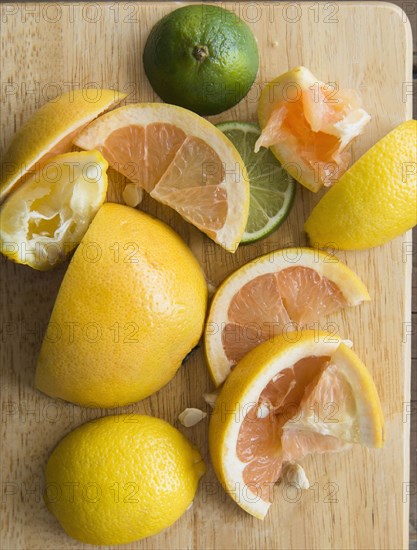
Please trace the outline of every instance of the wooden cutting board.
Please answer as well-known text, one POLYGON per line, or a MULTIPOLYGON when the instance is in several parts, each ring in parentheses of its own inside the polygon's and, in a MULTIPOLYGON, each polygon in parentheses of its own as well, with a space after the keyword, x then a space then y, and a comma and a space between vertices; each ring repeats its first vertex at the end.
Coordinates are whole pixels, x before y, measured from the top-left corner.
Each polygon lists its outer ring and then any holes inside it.
MULTIPOLYGON (((193 506, 174 526, 153 538, 132 545, 128 548, 165 549, 193 548, 244 549, 406 548, 408 539, 408 477, 409 429, 410 343, 411 235, 407 234, 385 246, 373 250, 336 254, 360 275, 370 290, 372 302, 330 317, 320 323, 323 328, 331 321, 343 336, 353 339, 355 350, 372 371, 381 399, 386 421, 387 440, 384 450, 355 448, 343 454, 310 458, 304 463, 312 488, 301 495, 281 485, 276 487, 274 503, 264 523, 246 514, 225 494, 216 479, 208 457, 207 434, 208 419, 190 430, 178 425, 177 416, 187 405, 209 410, 201 395, 211 388, 201 347, 187 362, 168 386, 143 402, 114 412, 134 411, 155 415, 174 423, 199 448, 207 460, 208 472, 201 482, 193 506)), ((355 159, 399 123, 411 117, 411 30, 399 7, 377 2, 337 3, 235 3, 223 4, 238 13, 251 27, 258 40, 261 58, 258 80, 247 98, 232 110, 211 119, 215 122, 230 119, 255 121, 257 101, 262 84, 285 71, 303 63, 321 80, 359 89, 372 119, 364 135, 357 140, 353 149, 355 159)), ((129 3, 1 4, 1 147, 3 151, 13 134, 41 104, 72 87, 112 87, 128 92, 127 102, 158 101, 144 74, 141 58, 146 37, 156 21, 182 3, 129 3)), ((50 399, 34 390, 34 369, 43 334, 66 266, 43 274, 1 259, 2 337, 2 522, 1 549, 73 549, 87 547, 67 537, 42 503, 43 471, 48 455, 60 439, 77 425, 112 411, 85 409, 50 399)), ((240 249, 235 255, 226 253, 165 208, 147 200, 142 207, 172 224, 190 245, 211 281, 217 283, 243 263, 271 249, 307 244, 302 225, 318 198, 299 186, 293 211, 282 227, 268 239, 240 249)))

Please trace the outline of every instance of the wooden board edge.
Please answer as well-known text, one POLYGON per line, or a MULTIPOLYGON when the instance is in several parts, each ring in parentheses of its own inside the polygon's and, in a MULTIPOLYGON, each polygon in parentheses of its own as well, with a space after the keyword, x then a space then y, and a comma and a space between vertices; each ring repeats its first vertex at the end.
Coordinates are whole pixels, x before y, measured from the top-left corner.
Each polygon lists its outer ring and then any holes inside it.
POLYGON ((403 519, 403 548, 407 550, 409 543, 410 525, 409 521, 410 511, 410 497, 407 488, 410 488, 410 459, 411 415, 410 411, 411 397, 411 345, 412 335, 408 333, 408 328, 411 327, 412 315, 412 261, 413 253, 415 253, 412 240, 412 230, 409 230, 404 236, 403 247, 403 256, 402 260, 405 264, 405 271, 404 275, 405 283, 404 310, 404 318, 402 334, 404 361, 404 384, 403 391, 404 398, 402 410, 404 429, 403 460, 404 467, 403 470, 402 501, 404 510, 403 519))
MULTIPOLYGON (((403 458, 404 467, 403 470, 404 474, 402 491, 403 495, 402 499, 404 508, 403 521, 403 548, 407 549, 409 545, 410 525, 409 521, 410 511, 410 500, 409 495, 404 499, 404 491, 410 484, 410 456, 411 418, 405 421, 404 431, 403 458)), ((411 24, 406 12, 400 6, 387 2, 378 2, 377 4, 385 9, 388 8, 399 16, 404 25, 405 33, 405 59, 406 65, 405 70, 406 78, 406 82, 413 83, 413 40, 411 24)), ((412 313, 412 259, 414 251, 412 235, 412 230, 410 230, 404 235, 403 244, 407 243, 407 251, 411 255, 403 259, 405 262, 405 271, 404 275, 405 283, 405 294, 404 327, 410 326, 412 313)), ((411 402, 411 338, 407 339, 403 337, 404 363, 403 362, 404 376, 404 385, 403 389, 405 405, 411 402)), ((412 119, 413 115, 413 99, 411 95, 407 95, 406 100, 406 120, 412 119)))

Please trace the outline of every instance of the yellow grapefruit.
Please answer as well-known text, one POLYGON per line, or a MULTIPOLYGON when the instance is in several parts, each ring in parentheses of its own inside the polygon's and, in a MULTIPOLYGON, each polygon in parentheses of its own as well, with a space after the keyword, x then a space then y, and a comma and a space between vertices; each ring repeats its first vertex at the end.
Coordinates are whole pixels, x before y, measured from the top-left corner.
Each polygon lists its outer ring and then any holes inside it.
POLYGON ((105 203, 98 212, 73 257, 60 288, 38 360, 36 379, 36 386, 46 394, 86 406, 115 407, 138 401, 157 391, 172 379, 184 358, 197 344, 202 333, 207 301, 207 288, 202 270, 186 245, 175 232, 163 223, 142 212, 123 205, 105 203))
POLYGON ((305 224, 305 228, 312 246, 325 247, 331 245, 343 249, 364 249, 381 245, 409 230, 417 224, 417 172, 416 168, 417 150, 417 120, 411 120, 401 124, 389 133, 364 154, 320 201, 313 210, 305 224))

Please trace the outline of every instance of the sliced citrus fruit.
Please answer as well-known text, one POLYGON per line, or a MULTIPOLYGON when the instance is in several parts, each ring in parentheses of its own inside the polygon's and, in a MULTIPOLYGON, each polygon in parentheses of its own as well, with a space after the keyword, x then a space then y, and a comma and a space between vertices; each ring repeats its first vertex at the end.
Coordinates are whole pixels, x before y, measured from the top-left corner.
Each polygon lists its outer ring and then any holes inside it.
POLYGON ((284 463, 295 463, 309 454, 343 450, 356 443, 369 447, 382 447, 384 440, 383 416, 377 390, 369 372, 357 356, 337 336, 317 331, 300 331, 297 338, 291 340, 282 335, 263 343, 247 354, 228 377, 217 399, 210 423, 209 434, 210 455, 217 475, 226 490, 242 508, 259 519, 264 519, 270 505, 273 485, 280 478, 284 463))
POLYGON ((236 147, 245 163, 248 174, 250 189, 250 203, 248 220, 241 243, 247 244, 266 237, 277 229, 287 217, 291 209, 295 193, 295 182, 284 169, 268 149, 263 149, 257 153, 254 152, 254 146, 260 135, 259 125, 247 123, 231 121, 218 124, 217 126, 236 147))
POLYGON ((73 138, 80 132, 82 128, 100 114, 122 100, 127 94, 118 91, 105 89, 81 89, 66 93, 47 103, 37 110, 19 130, 15 135, 3 158, 2 171, 0 175, 0 202, 26 179, 31 176, 43 166, 49 159, 55 155, 71 151, 73 138))
POLYGON ((17 189, 4 203, 0 211, 0 238, 1 252, 17 263, 26 264, 36 269, 47 270, 61 262, 80 241, 97 211, 105 200, 107 188, 107 177, 106 172, 108 164, 99 152, 94 150, 86 152, 73 152, 55 156, 46 163, 43 167, 17 189))
POLYGON ((361 106, 361 98, 356 90, 340 90, 335 86, 326 84, 320 81, 305 67, 298 67, 269 82, 262 91, 258 107, 258 119, 263 132, 256 145, 256 151, 261 147, 271 147, 271 150, 287 171, 304 186, 315 192, 323 186, 329 186, 339 179, 346 170, 351 160, 349 147, 353 139, 361 133, 371 117, 361 106))
POLYGON ((70 322, 73 327, 93 327, 93 333, 75 329, 68 338, 68 331, 60 338, 45 337, 39 355, 36 374, 36 387, 48 395, 88 407, 112 408, 131 404, 156 392, 172 379, 185 358, 198 343, 202 334, 207 305, 207 286, 200 265, 178 234, 162 222, 141 211, 119 204, 105 203, 98 212, 74 254, 59 290, 49 323, 53 327, 66 327, 70 322))
POLYGON ((365 286, 355 273, 335 257, 310 248, 290 248, 272 252, 257 258, 241 267, 227 278, 218 289, 212 302, 205 331, 205 343, 206 355, 211 376, 217 387, 225 380, 233 366, 250 350, 260 343, 275 335, 302 328, 344 307, 358 305, 363 301, 370 300, 369 294, 365 286))
POLYGON ((157 103, 145 103, 121 107, 99 118, 87 127, 75 140, 75 144, 84 149, 98 148, 112 167, 140 187, 146 190, 155 199, 173 208, 185 219, 194 225, 227 250, 234 252, 241 240, 247 221, 249 205, 249 187, 244 163, 235 147, 214 125, 192 112, 177 106, 157 103))
POLYGON ((320 200, 305 223, 305 229, 312 245, 322 248, 331 244, 341 249, 364 249, 381 245, 400 235, 417 224, 417 174, 416 170, 417 148, 417 120, 410 120, 399 125, 373 146, 349 169, 329 192, 320 200))

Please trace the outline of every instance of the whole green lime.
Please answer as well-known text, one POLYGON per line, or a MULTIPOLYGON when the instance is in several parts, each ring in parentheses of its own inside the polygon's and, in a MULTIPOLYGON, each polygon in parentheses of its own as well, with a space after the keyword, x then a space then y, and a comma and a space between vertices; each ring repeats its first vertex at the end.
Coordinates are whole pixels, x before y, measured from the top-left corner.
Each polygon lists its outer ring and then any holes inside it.
POLYGON ((218 6, 198 4, 182 7, 166 15, 152 29, 146 43, 143 56, 145 72, 154 90, 164 101, 187 108, 201 115, 211 115, 219 113, 235 105, 247 94, 255 79, 258 70, 259 58, 257 44, 249 27, 235 14, 218 6))

